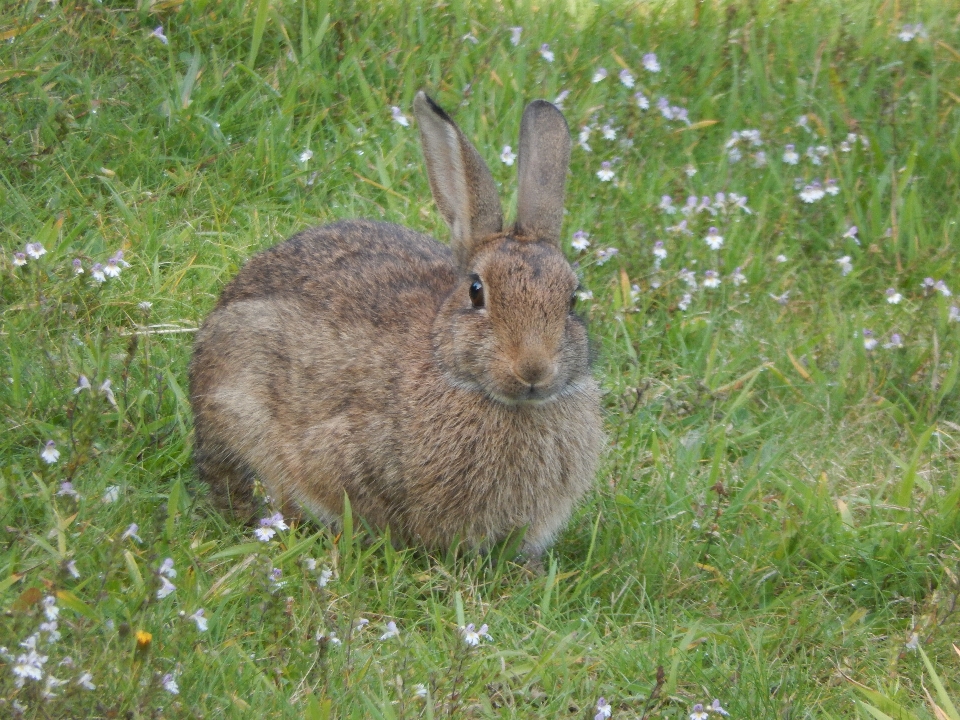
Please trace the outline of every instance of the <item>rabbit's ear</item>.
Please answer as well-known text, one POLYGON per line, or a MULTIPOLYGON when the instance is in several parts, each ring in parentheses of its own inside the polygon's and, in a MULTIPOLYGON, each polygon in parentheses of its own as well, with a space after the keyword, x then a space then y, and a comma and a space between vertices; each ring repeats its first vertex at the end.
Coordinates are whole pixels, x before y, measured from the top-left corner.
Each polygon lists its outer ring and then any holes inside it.
POLYGON ((519 186, 516 234, 533 240, 545 240, 558 245, 563 215, 565 183, 571 153, 571 141, 568 126, 562 113, 552 104, 543 100, 537 100, 528 105, 523 114, 520 132, 518 163, 519 186))
POLYGON ((452 248, 461 267, 466 267, 476 241, 501 232, 503 224, 502 210, 496 186, 487 166, 477 151, 450 117, 421 90, 415 97, 413 107, 418 123, 432 194, 452 234, 452 248))

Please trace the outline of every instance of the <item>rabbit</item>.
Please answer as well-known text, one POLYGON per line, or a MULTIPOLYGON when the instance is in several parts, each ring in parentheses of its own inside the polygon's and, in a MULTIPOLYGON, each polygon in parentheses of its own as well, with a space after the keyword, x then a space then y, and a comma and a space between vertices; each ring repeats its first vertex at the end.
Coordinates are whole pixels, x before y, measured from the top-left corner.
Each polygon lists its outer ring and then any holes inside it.
POLYGON ((197 334, 189 372, 195 432, 195 463, 215 503, 250 522, 256 512, 253 491, 256 478, 286 516, 309 515, 336 527, 348 496, 353 511, 375 529, 389 528, 393 538, 443 552, 461 541, 481 551, 515 532, 524 532, 520 553, 535 562, 549 548, 595 477, 604 441, 598 384, 592 374, 585 322, 573 311, 579 279, 558 247, 571 142, 567 123, 558 108, 540 99, 529 104, 522 116, 519 145, 519 192, 516 224, 505 231, 495 182, 482 157, 451 118, 421 90, 413 103, 433 197, 451 232, 450 246, 400 225, 349 219, 304 231, 250 259, 224 291, 197 334))

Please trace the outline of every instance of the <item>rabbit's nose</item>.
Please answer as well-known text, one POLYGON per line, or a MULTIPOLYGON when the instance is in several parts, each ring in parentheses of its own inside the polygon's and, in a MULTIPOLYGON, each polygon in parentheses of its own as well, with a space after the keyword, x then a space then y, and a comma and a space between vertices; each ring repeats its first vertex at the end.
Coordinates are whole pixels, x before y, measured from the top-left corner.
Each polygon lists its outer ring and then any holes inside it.
POLYGON ((515 373, 519 379, 527 385, 534 386, 548 384, 556 374, 556 364, 545 357, 531 357, 520 360, 515 369, 515 373))

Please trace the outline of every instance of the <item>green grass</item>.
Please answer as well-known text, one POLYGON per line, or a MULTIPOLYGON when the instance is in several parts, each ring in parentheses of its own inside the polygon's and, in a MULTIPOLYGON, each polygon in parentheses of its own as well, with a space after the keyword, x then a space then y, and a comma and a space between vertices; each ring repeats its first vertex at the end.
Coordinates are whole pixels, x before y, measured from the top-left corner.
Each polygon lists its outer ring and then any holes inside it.
POLYGON ((0 714, 33 717, 593 717, 602 695, 618 718, 682 718, 717 697, 734 718, 936 717, 925 691, 940 683, 956 699, 960 536, 960 281, 960 7, 955 3, 812 2, 684 3, 413 3, 173 0, 154 2, 32 1, 0 8, 0 415, 0 647, 0 714), (191 466, 191 415, 184 388, 192 335, 221 289, 250 255, 309 225, 362 215, 447 237, 430 197, 409 104, 422 87, 450 110, 489 163, 508 205, 515 200, 515 169, 499 161, 528 100, 570 92, 562 105, 575 137, 589 124, 591 152, 574 147, 563 240, 593 298, 582 303, 597 349, 610 445, 598 480, 538 575, 502 557, 431 557, 349 524, 341 536, 301 524, 262 544, 211 508, 191 466), (44 679, 15 683, 20 646, 44 621, 44 597, 56 598, 59 639, 39 633, 44 679), (687 216, 691 236, 667 230, 685 218, 657 206, 720 192, 747 195, 749 210, 687 216), (808 205, 798 197, 802 186, 831 177, 840 191, 808 205), (129 267, 98 285, 91 270, 122 249, 129 267), (725 146, 734 130, 759 129, 762 147, 740 140, 741 161, 733 163, 725 146), (493 639, 469 649, 457 628, 485 622, 493 639), (688 109, 691 126, 660 114, 657 98, 688 109), (176 591, 159 599, 161 562, 170 557, 176 591), (16 267, 13 254, 38 241, 47 253, 16 267), (930 36, 898 40, 903 25, 920 21, 930 36), (711 225, 725 238, 718 252, 703 241, 711 225), (578 229, 591 235, 582 254, 569 244, 578 229), (61 453, 53 465, 40 458, 48 439, 61 453), (613 161, 614 182, 597 179, 601 161, 613 161), (817 166, 803 153, 818 144, 828 148, 817 166), (802 155, 796 166, 781 160, 788 142, 802 155), (657 239, 669 253, 658 271, 652 252, 657 239), (707 269, 719 271, 721 287, 703 288, 707 269), (210 627, 202 633, 190 616, 202 607, 210 627), (953 297, 923 285, 927 277, 945 282, 953 297), (412 118, 410 128, 392 121, 391 105, 412 118), (656 52, 663 71, 644 70, 647 52, 656 52), (696 271, 696 291, 678 277, 684 267, 696 271), (616 76, 626 66, 637 79, 630 90, 616 76), (595 251, 610 246, 620 252, 602 264, 595 251), (379 639, 392 619, 400 638, 379 639), (652 102, 645 112, 633 100, 639 90, 652 102), (616 141, 600 135, 607 121, 617 128, 616 141), (538 52, 543 42, 557 55, 550 64, 538 52), (885 301, 891 286, 904 296, 898 305, 885 301), (864 327, 880 342, 867 351, 864 327), (83 374, 92 389, 73 392, 83 374), (150 34, 161 24, 169 45, 150 34), (860 243, 842 235, 856 224, 860 243), (59 493, 68 480, 79 497, 59 493))

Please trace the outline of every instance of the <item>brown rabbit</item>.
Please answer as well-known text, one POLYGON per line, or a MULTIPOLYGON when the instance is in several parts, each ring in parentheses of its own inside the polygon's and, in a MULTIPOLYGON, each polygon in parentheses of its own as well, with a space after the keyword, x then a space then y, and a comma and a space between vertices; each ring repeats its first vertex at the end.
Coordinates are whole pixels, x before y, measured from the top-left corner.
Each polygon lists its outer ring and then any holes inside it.
POLYGON ((533 101, 524 112, 520 132, 518 217, 514 227, 504 232, 501 206, 490 170, 459 128, 423 91, 413 101, 433 195, 452 233, 450 249, 427 236, 396 225, 354 219, 307 230, 253 257, 226 289, 198 334, 190 369, 190 394, 195 416, 195 455, 199 472, 219 503, 249 521, 256 510, 252 493, 255 476, 287 514, 299 514, 299 505, 325 522, 338 523, 345 492, 354 510, 372 525, 433 549, 446 549, 458 538, 481 548, 525 527, 523 553, 535 559, 549 546, 594 478, 603 440, 598 387, 590 372, 587 333, 573 309, 578 279, 558 247, 571 142, 567 125, 559 110, 546 101, 533 101))

